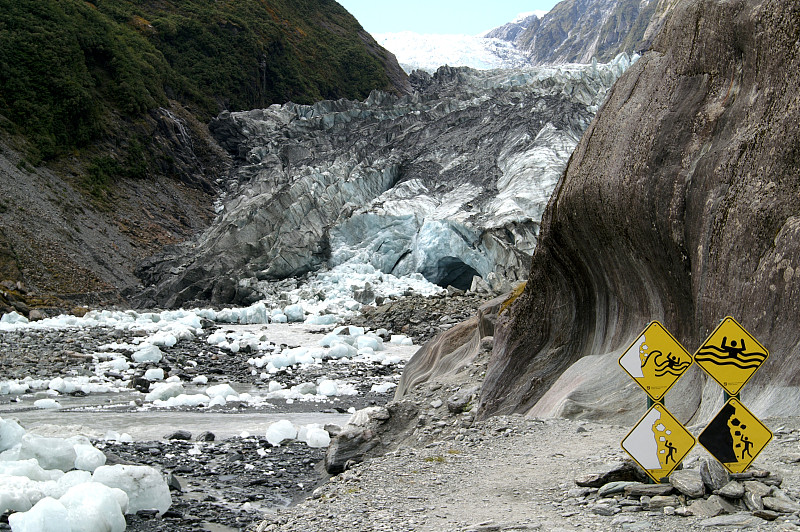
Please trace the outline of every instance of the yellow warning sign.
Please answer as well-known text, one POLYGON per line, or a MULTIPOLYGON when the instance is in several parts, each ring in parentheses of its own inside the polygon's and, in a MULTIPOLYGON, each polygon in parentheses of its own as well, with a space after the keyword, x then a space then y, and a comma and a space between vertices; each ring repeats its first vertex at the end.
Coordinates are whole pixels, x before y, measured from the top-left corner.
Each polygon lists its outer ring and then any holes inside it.
POLYGON ((734 319, 728 315, 711 334, 697 351, 694 356, 694 361, 715 380, 731 395, 737 395, 743 386, 759 368, 769 356, 768 351, 734 319))
POLYGON ((645 391, 654 400, 659 402, 669 389, 692 364, 691 354, 657 321, 653 321, 631 345, 619 359, 619 364, 645 391))
POLYGON ((770 430, 735 398, 731 398, 698 437, 699 443, 731 473, 740 473, 746 470, 773 437, 770 430))
POLYGON ((670 474, 681 462, 695 444, 695 439, 674 417, 663 405, 655 403, 622 441, 621 446, 646 473, 657 483, 670 474))

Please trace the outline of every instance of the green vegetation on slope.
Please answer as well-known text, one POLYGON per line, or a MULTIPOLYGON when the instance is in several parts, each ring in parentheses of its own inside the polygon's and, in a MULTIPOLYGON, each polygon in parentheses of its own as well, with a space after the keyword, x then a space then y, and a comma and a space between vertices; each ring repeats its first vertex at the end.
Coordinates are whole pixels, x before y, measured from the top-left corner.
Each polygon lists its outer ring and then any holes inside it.
MULTIPOLYGON (((149 111, 176 99, 204 121, 223 109, 240 110, 293 101, 304 104, 327 98, 365 98, 373 88, 392 89, 383 62, 367 49, 358 22, 333 0, 126 0, 38 0, 34 1, 0 0, 0 116, 0 127, 24 135, 30 142, 29 157, 34 163, 59 156, 110 136, 113 144, 128 149, 130 139, 119 128, 120 117, 134 124, 149 111), (112 140, 122 135, 122 142, 112 140)), ((91 180, 102 185, 115 168, 125 174, 138 174, 142 169, 94 157, 91 180)))

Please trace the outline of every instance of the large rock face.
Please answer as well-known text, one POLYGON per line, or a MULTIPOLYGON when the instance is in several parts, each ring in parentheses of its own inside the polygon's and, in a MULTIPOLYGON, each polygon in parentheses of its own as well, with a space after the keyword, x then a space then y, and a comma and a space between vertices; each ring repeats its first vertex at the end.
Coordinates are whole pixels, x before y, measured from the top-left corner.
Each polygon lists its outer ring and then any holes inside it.
MULTIPOLYGON (((704 0, 680 2, 653 47, 617 82, 602 110, 581 140, 543 218, 539 244, 535 252, 526 291, 512 309, 512 318, 500 322, 481 400, 482 415, 511 412, 588 416, 597 409, 621 420, 637 418, 644 394, 617 368, 616 359, 650 321, 658 318, 692 353, 725 315, 732 315, 773 353, 742 392, 743 402, 758 415, 796 414, 800 398, 800 328, 796 327, 800 309, 800 130, 800 4, 775 0, 704 0)), ((720 386, 697 374, 682 378, 682 391, 667 394, 667 406, 679 395, 687 416, 706 420, 721 403, 720 386)))
POLYGON ((239 162, 220 215, 211 228, 194 241, 148 263, 141 272, 150 287, 145 297, 149 303, 172 306, 195 300, 244 303, 259 297, 259 282, 283 278, 349 262, 367 264, 384 273, 402 276, 417 272, 436 284, 468 288, 474 275, 486 277, 493 273, 510 280, 526 275, 538 232, 538 220, 571 152, 614 80, 629 65, 626 56, 606 65, 518 71, 477 72, 470 69, 443 68, 433 77, 423 73, 411 77, 418 92, 400 98, 376 91, 364 103, 345 100, 319 102, 312 106, 290 104, 242 113, 224 113, 211 124, 211 131, 239 162))

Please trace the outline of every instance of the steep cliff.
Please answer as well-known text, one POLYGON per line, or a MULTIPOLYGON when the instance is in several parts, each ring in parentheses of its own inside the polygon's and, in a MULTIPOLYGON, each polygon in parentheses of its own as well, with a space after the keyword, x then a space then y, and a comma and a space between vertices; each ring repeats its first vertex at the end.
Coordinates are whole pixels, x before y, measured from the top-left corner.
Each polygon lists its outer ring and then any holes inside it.
MULTIPOLYGON (((743 390, 743 401, 760 416, 795 412, 800 398, 800 332, 795 321, 800 313, 800 130, 800 4, 775 0, 680 1, 652 48, 615 84, 609 98, 581 140, 545 212, 526 290, 499 324, 480 402, 482 415, 510 412, 635 419, 643 396, 616 366, 616 359, 651 319, 660 320, 692 352, 725 315, 733 315, 774 354, 743 390)), ((667 406, 678 397, 687 417, 706 418, 721 402, 720 387, 695 374, 682 378, 683 389, 667 396, 667 406)))

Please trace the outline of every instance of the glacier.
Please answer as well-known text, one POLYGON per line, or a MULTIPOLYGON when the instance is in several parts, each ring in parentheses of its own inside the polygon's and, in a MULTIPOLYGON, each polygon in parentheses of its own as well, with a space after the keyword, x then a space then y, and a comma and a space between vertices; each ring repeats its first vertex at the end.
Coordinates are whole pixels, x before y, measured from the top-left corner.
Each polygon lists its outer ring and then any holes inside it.
POLYGON ((351 265, 370 268, 376 275, 403 277, 419 273, 432 284, 468 289, 475 276, 514 281, 525 277, 536 242, 540 217, 575 145, 604 100, 608 89, 632 62, 625 54, 610 63, 480 71, 468 68, 441 67, 432 75, 419 71, 409 77, 416 92, 400 97, 376 91, 364 101, 324 101, 311 105, 285 104, 244 112, 224 112, 211 122, 210 130, 237 162, 219 202, 219 213, 211 227, 196 238, 144 263, 138 273, 147 287, 139 296, 142 305, 176 307, 197 302, 249 305, 267 296, 269 283, 286 278, 301 278, 351 265))

